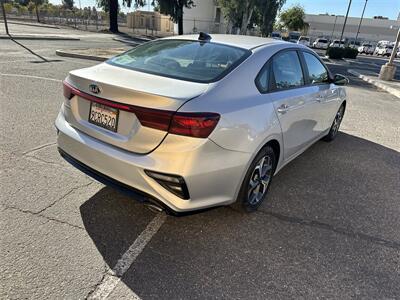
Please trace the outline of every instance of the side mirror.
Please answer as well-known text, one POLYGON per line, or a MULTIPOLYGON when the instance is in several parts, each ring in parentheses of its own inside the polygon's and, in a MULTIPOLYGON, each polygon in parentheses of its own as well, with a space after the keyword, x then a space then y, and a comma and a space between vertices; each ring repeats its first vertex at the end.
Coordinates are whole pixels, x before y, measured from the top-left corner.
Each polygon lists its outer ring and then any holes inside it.
POLYGON ((340 74, 336 74, 335 76, 334 74, 334 77, 332 81, 335 85, 347 85, 349 83, 349 79, 346 77, 340 74))

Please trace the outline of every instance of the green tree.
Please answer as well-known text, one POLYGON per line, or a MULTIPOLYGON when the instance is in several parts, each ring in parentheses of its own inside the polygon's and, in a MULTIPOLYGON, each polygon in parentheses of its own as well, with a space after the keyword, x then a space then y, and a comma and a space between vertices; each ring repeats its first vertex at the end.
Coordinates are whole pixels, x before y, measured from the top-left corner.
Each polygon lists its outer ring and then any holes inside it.
POLYGON ((259 21, 258 23, 261 32, 263 36, 267 36, 272 33, 276 18, 278 12, 282 7, 285 4, 286 0, 260 0, 257 6, 256 13, 259 17, 259 21))
POLYGON ((62 0, 62 6, 66 9, 73 10, 74 6, 74 0, 62 0))
MULTIPOLYGON (((119 5, 118 0, 96 0, 97 2, 98 7, 102 7, 105 11, 109 13, 109 17, 110 25, 109 30, 114 33, 118 33, 119 32, 118 27, 118 21, 119 5)), ((136 8, 141 7, 142 7, 146 4, 145 0, 122 0, 123 5, 129 7, 133 4, 136 8)))
POLYGON ((305 16, 305 12, 303 7, 299 5, 295 5, 287 9, 280 14, 280 23, 289 30, 294 31, 298 31, 302 30, 307 27, 307 23, 304 20, 305 16))
POLYGON ((157 11, 158 11, 162 14, 169 15, 173 21, 177 23, 178 25, 178 34, 181 35, 183 34, 183 9, 186 8, 190 8, 194 6, 194 1, 192 0, 153 0, 152 5, 156 7, 157 11))
POLYGON ((272 31, 272 28, 275 21, 278 10, 282 7, 286 0, 218 0, 218 3, 221 7, 225 17, 228 21, 228 25, 238 28, 240 28, 240 34, 246 34, 248 28, 256 25, 260 27, 262 34, 266 35, 272 31))

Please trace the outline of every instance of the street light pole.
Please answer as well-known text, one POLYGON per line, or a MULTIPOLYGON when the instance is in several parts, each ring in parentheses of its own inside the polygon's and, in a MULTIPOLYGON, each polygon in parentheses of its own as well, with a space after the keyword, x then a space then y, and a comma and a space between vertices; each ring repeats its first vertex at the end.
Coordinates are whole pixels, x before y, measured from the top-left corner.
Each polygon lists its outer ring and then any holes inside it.
POLYGON ((3 13, 3 17, 5 26, 6 34, 9 35, 10 35, 8 29, 8 27, 6 15, 4 5, 4 0, 0 0, 2 12, 3 13))
POLYGON ((347 21, 349 11, 351 6, 352 0, 349 0, 349 3, 346 15, 343 26, 340 39, 340 43, 342 41, 345 28, 347 21))
POLYGON ((361 17, 357 31, 356 37, 355 40, 355 44, 357 41, 358 37, 360 30, 360 29, 362 22, 364 14, 368 0, 365 0, 365 2, 361 17))
POLYGON ((335 19, 335 20, 332 32, 330 40, 332 41, 334 32, 335 30, 337 19, 338 16, 336 14, 335 19))

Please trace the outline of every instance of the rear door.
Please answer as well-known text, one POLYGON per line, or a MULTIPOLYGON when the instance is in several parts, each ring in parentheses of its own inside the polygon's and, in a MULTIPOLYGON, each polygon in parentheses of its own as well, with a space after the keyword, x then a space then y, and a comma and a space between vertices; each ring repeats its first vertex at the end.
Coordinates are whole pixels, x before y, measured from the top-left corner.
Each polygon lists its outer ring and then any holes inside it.
POLYGON ((278 53, 272 58, 271 69, 271 76, 272 86, 269 96, 273 102, 281 125, 284 144, 284 156, 286 160, 290 158, 306 146, 320 134, 320 126, 317 113, 319 104, 314 97, 317 89, 313 86, 306 86, 306 77, 301 65, 300 57, 298 51, 294 50, 286 50, 278 53))

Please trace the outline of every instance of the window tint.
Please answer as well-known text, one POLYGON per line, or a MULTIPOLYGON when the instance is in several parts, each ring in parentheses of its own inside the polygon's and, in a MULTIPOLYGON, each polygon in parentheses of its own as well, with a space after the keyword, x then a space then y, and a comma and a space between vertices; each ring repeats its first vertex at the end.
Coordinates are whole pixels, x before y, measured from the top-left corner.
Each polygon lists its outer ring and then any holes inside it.
POLYGON ((304 80, 302 70, 298 56, 295 51, 284 51, 286 52, 278 53, 273 59, 273 71, 275 82, 276 89, 284 89, 296 87, 304 85, 304 80))
POLYGON ((326 69, 318 59, 318 58, 311 54, 306 52, 303 52, 304 57, 308 71, 309 75, 309 78, 312 84, 319 83, 327 82, 328 80, 328 73, 326 69))
POLYGON ((195 41, 179 40, 160 40, 143 44, 107 61, 107 63, 126 68, 189 81, 204 82, 211 82, 220 78, 231 71, 236 66, 248 56, 250 52, 244 49, 208 42, 207 43, 195 41))

